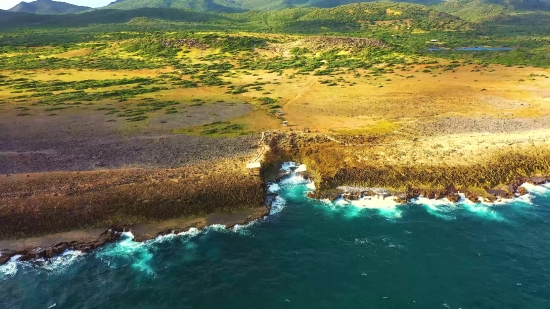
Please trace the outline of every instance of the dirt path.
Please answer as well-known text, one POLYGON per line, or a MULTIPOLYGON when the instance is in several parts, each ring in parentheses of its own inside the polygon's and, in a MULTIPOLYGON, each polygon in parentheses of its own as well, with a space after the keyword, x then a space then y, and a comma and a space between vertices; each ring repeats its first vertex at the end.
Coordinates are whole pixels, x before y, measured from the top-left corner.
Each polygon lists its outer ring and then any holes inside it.
POLYGON ((291 99, 283 105, 283 108, 287 107, 299 99, 307 93, 316 81, 316 79, 315 78, 311 78, 300 92, 297 93, 295 97, 291 99))
POLYGON ((257 152, 255 156, 249 163, 253 163, 258 162, 262 163, 264 160, 265 155, 270 151, 270 146, 266 143, 266 139, 269 134, 270 133, 264 131, 260 140, 258 143, 258 148, 257 152))

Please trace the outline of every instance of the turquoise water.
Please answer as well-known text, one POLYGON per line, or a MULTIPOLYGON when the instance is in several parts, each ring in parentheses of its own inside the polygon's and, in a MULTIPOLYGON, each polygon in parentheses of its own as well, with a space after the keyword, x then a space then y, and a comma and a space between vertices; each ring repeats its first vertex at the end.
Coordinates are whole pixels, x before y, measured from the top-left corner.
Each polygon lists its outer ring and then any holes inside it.
POLYGON ((0 308, 371 308, 550 308, 550 187, 540 187, 528 198, 493 206, 464 203, 460 205, 420 200, 409 205, 397 206, 382 201, 376 207, 376 201, 357 207, 342 203, 334 204, 309 200, 305 196, 309 186, 300 178, 292 177, 273 187, 280 194, 273 215, 264 220, 228 231, 217 225, 200 232, 193 230, 185 234, 168 236, 144 243, 131 242, 131 234, 125 235, 123 240, 91 254, 68 253, 41 266, 12 262, 0 267, 0 308))
POLYGON ((513 50, 513 48, 507 47, 491 47, 477 46, 475 47, 466 47, 456 48, 457 51, 509 51, 513 50))

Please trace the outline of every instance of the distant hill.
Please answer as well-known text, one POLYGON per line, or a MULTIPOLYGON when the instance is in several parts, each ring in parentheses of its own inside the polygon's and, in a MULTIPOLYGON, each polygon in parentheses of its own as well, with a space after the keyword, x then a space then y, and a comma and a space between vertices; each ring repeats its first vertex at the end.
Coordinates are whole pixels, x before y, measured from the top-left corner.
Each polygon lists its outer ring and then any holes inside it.
POLYGON ((163 27, 169 27, 182 28, 181 22, 188 23, 193 29, 236 30, 246 30, 266 32, 310 33, 343 32, 384 29, 394 32, 420 30, 459 30, 469 28, 466 22, 457 17, 437 11, 424 5, 399 2, 366 2, 350 4, 331 8, 306 8, 302 7, 271 11, 250 11, 239 13, 200 12, 182 9, 150 8, 144 8, 129 10, 96 10, 75 15, 40 15, 6 12, 10 14, 21 14, 17 16, 0 16, 0 24, 5 27, 34 26, 77 27, 104 24, 118 24, 127 23, 132 26, 163 27))
POLYGON ((159 22, 178 22, 209 23, 220 22, 228 19, 215 13, 200 12, 187 10, 169 9, 153 9, 143 8, 134 10, 95 10, 78 14, 60 15, 41 15, 28 13, 4 11, 0 10, 0 26, 8 28, 27 26, 79 27, 86 26, 93 24, 117 24, 126 23, 136 19, 155 20, 159 22))
MULTIPOLYGON (((261 10, 275 10, 298 7, 313 7, 328 8, 348 4, 362 2, 374 2, 372 1, 350 0, 118 0, 103 8, 110 9, 124 9, 126 10, 146 7, 153 8, 169 8, 190 9, 200 11, 206 11, 229 12, 238 11, 261 10)), ((439 0, 408 0, 410 1, 399 1, 423 4, 431 4, 439 0)))
POLYGON ((458 16, 464 20, 473 21, 482 21, 489 20, 502 15, 509 15, 524 14, 530 11, 550 11, 550 0, 448 0, 434 6, 434 9, 458 16))
POLYGON ((433 9, 424 5, 401 2, 364 2, 355 3, 328 8, 292 8, 267 12, 261 11, 251 11, 239 14, 235 14, 235 18, 240 18, 244 21, 253 22, 258 25, 265 25, 265 31, 286 32, 326 32, 330 31, 345 32, 373 29, 386 29, 397 32, 404 31, 411 31, 415 29, 432 30, 456 30, 468 28, 467 24, 459 18, 433 9))
POLYGON ((39 0, 32 2, 21 2, 17 5, 8 11, 15 12, 29 13, 50 15, 65 14, 72 14, 86 11, 91 9, 90 7, 80 6, 69 4, 64 2, 60 2, 49 0, 39 0))
POLYGON ((224 0, 220 1, 210 0, 118 0, 102 8, 103 9, 113 9, 130 10, 142 8, 159 8, 164 9, 168 8, 179 9, 184 9, 207 12, 234 12, 245 11, 236 5, 223 5, 216 2, 229 2, 224 0))

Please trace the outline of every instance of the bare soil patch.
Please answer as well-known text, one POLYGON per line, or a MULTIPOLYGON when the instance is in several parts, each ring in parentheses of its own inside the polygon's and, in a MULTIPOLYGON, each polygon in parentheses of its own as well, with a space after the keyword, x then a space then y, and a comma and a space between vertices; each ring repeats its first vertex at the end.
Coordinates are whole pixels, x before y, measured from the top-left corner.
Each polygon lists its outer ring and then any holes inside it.
POLYGON ((130 123, 113 115, 106 115, 95 105, 85 109, 76 107, 68 110, 56 111, 57 115, 51 116, 35 107, 31 109, 29 116, 17 116, 19 111, 7 111, 2 114, 3 119, 0 123, 0 173, 4 174, 55 171, 73 171, 92 170, 100 168, 118 168, 134 166, 147 167, 176 167, 200 161, 222 158, 254 152, 256 143, 259 137, 254 135, 225 139, 173 134, 171 130, 215 122, 245 115, 250 111, 250 106, 242 104, 229 104, 220 101, 219 103, 185 107, 184 111, 174 114, 159 114, 142 123, 130 123))

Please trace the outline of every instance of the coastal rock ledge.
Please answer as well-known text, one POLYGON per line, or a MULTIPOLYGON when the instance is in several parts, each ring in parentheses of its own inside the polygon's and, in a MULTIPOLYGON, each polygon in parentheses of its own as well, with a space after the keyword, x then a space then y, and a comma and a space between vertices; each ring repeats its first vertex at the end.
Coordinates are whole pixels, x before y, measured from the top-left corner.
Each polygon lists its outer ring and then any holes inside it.
POLYGON ((174 224, 174 221, 156 223, 133 226, 117 227, 112 227, 99 235, 96 240, 88 241, 62 241, 50 246, 36 247, 18 250, 5 249, 0 251, 0 265, 6 264, 14 257, 18 257, 18 261, 38 261, 51 259, 62 254, 68 250, 88 253, 105 245, 119 240, 124 232, 131 232, 135 235, 133 241, 142 242, 156 238, 156 237, 185 232, 192 228, 203 229, 211 225, 220 224, 224 225, 227 229, 231 229, 237 225, 245 225, 251 222, 265 217, 269 215, 270 209, 268 205, 236 212, 229 214, 218 213, 209 215, 204 218, 198 218, 194 220, 185 221, 182 228, 165 228, 165 224, 174 224))
POLYGON ((550 182, 550 176, 539 176, 537 177, 521 177, 510 184, 497 186, 482 193, 469 190, 460 191, 453 186, 449 186, 444 189, 410 189, 405 192, 391 192, 388 190, 377 188, 365 188, 346 186, 342 186, 335 189, 323 190, 318 190, 307 193, 307 197, 319 200, 326 200, 334 202, 340 199, 351 201, 359 200, 364 198, 373 197, 377 199, 393 198, 396 203, 405 204, 420 197, 435 200, 446 198, 453 203, 457 203, 461 198, 460 193, 464 193, 465 198, 474 203, 480 203, 482 202, 493 203, 501 199, 508 199, 529 194, 528 190, 521 184, 528 183, 534 185, 542 185, 550 182))
POLYGON ((62 242, 56 244, 45 248, 39 247, 20 250, 4 250, 0 251, 0 266, 10 261, 13 256, 20 256, 18 260, 23 261, 39 260, 42 259, 46 260, 54 257, 60 255, 67 250, 72 250, 84 252, 86 253, 119 239, 125 230, 124 228, 110 228, 110 229, 101 234, 94 242, 82 242, 78 241, 62 242))

